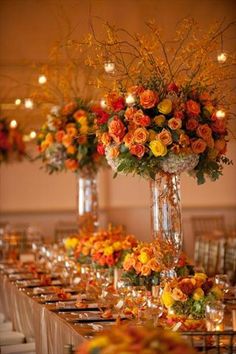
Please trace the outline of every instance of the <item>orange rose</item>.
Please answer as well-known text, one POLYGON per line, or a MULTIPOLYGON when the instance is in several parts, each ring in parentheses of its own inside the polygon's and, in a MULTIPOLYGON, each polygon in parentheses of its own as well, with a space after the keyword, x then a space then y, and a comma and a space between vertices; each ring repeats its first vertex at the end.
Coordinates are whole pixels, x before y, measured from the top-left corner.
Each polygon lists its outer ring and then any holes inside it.
POLYGON ((140 273, 142 268, 142 263, 138 261, 136 261, 135 264, 134 268, 136 272, 136 273, 140 273))
POLYGON ((72 137, 72 138, 76 136, 78 132, 75 126, 75 124, 71 123, 70 123, 66 125, 66 131, 68 135, 72 137))
POLYGON ((76 150, 75 146, 71 145, 67 148, 67 154, 73 154, 77 151, 76 150))
POLYGON ((56 132, 55 137, 57 142, 60 143, 62 142, 64 135, 65 137, 65 132, 62 130, 60 130, 56 132))
POLYGON ((79 118, 87 116, 87 114, 84 110, 80 109, 81 110, 77 110, 73 115, 73 117, 75 118, 76 122, 79 118))
POLYGON ((124 114, 126 119, 129 121, 133 119, 134 117, 134 115, 137 111, 138 110, 132 107, 130 107, 126 109, 125 114, 124 114))
POLYGON ((175 301, 179 301, 183 302, 187 301, 188 298, 186 294, 183 293, 180 289, 176 288, 174 288, 172 293, 172 297, 175 301))
POLYGON ((111 141, 111 138, 107 132, 104 132, 101 136, 100 141, 101 139, 102 144, 105 146, 109 145, 111 141))
POLYGON ((64 115, 69 115, 73 113, 77 107, 77 104, 74 102, 70 102, 61 109, 61 114, 64 115))
MULTIPOLYGON (((126 147, 130 148, 130 147, 133 143, 134 142, 134 138, 133 133, 129 132, 124 136, 123 141, 126 147)), ((140 129, 142 129, 141 127, 140 129)))
POLYGON ((133 135, 134 139, 134 141, 139 144, 144 144, 148 139, 149 134, 147 130, 144 128, 138 128, 134 131, 133 135))
POLYGON ((182 123, 181 119, 179 119, 174 117, 169 120, 168 121, 168 125, 172 130, 176 130, 181 128, 182 124, 182 123))
POLYGON ((140 125, 145 127, 149 125, 151 121, 149 116, 144 115, 143 111, 141 109, 139 110, 134 114, 134 118, 133 119, 135 124, 140 125))
POLYGON ((130 94, 137 95, 135 96, 142 94, 140 93, 144 92, 144 88, 141 86, 135 85, 131 87, 128 89, 128 92, 132 93, 130 94))
POLYGON ((151 274, 151 270, 149 266, 145 264, 143 265, 142 266, 141 271, 141 275, 144 276, 149 276, 151 274))
POLYGON ((226 131, 226 123, 224 119, 217 119, 212 125, 212 127, 211 125, 213 131, 220 134, 224 134, 226 131))
POLYGON ((142 158, 145 152, 145 147, 143 145, 139 144, 135 144, 131 146, 130 151, 131 154, 137 156, 138 158, 142 158))
POLYGON ((199 97, 200 101, 205 102, 211 101, 211 98, 208 92, 204 92, 200 94, 199 97))
POLYGON ((140 103, 143 108, 148 109, 153 108, 157 103, 159 101, 158 96, 154 91, 148 89, 148 90, 143 91, 140 95, 140 103))
POLYGON ((73 172, 76 171, 79 165, 77 160, 72 159, 68 159, 66 160, 65 161, 65 165, 67 169, 73 172))
POLYGON ((45 138, 45 140, 49 146, 50 145, 52 144, 54 139, 52 134, 50 133, 48 133, 45 138))
POLYGON ((223 139, 219 139, 215 141, 214 144, 214 148, 222 154, 224 154, 226 151, 226 141, 223 139))
POLYGON ((157 135, 158 139, 160 139, 164 145, 169 145, 171 144, 173 140, 172 141, 172 136, 170 132, 168 130, 164 129, 162 129, 162 131, 157 135))
POLYGON ((108 127, 110 136, 114 139, 115 142, 120 143, 125 134, 125 131, 126 129, 123 123, 122 122, 118 117, 119 116, 115 116, 113 120, 110 122, 108 127))
POLYGON ((62 140, 62 144, 67 148, 68 147, 72 144, 72 137, 66 134, 65 134, 62 140))
POLYGON ((188 146, 190 145, 190 141, 189 137, 185 134, 180 134, 179 142, 181 146, 186 147, 184 146, 188 146))
POLYGON ((196 131, 197 135, 201 138, 206 141, 209 140, 209 139, 212 135, 212 131, 210 127, 209 128, 208 124, 202 124, 200 125, 199 125, 196 131))
POLYGON ((186 103, 186 110, 189 115, 190 116, 194 117, 199 115, 200 111, 200 106, 197 102, 192 100, 188 100, 186 103))
POLYGON ((202 139, 200 138, 198 139, 197 139, 191 142, 191 147, 193 152, 197 154, 203 153, 205 150, 207 146, 206 142, 202 139))
POLYGON ((196 119, 192 118, 191 118, 187 121, 186 125, 186 129, 190 131, 193 131, 197 129, 198 125, 198 121, 196 119))
POLYGON ((160 270, 160 267, 156 259, 152 258, 148 263, 148 264, 152 271, 157 272, 161 271, 160 270))

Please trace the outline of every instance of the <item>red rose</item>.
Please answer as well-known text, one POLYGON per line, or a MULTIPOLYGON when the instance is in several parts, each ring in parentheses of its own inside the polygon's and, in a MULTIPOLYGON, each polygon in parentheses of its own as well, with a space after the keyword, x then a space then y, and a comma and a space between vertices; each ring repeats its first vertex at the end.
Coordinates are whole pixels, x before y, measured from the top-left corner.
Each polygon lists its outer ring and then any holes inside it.
POLYGON ((212 131, 216 132, 217 133, 222 134, 226 133, 226 123, 224 119, 217 119, 211 126, 212 131))
POLYGON ((97 147, 97 151, 99 155, 105 155, 105 149, 103 145, 104 144, 98 144, 97 147))
POLYGON ((186 129, 190 131, 193 131, 197 129, 198 125, 198 121, 196 119, 192 118, 191 118, 187 121, 186 125, 186 129))
POLYGON ((101 112, 100 113, 100 114, 97 119, 97 123, 100 125, 107 123, 107 122, 109 118, 109 114, 107 112, 103 111, 101 112))
POLYGON ((131 146, 130 151, 131 154, 137 156, 138 158, 142 158, 145 152, 145 148, 144 145, 140 144, 135 144, 131 146))
POLYGON ((188 100, 186 103, 186 107, 187 113, 190 115, 188 116, 194 117, 199 115, 200 113, 200 106, 196 101, 192 100, 188 100))
POLYGON ((125 107, 125 102, 123 97, 119 97, 118 99, 113 102, 112 101, 112 106, 115 112, 117 112, 124 109, 125 107))
POLYGON ((179 89, 177 85, 173 82, 171 83, 167 86, 167 92, 173 91, 177 93, 178 93, 179 89))

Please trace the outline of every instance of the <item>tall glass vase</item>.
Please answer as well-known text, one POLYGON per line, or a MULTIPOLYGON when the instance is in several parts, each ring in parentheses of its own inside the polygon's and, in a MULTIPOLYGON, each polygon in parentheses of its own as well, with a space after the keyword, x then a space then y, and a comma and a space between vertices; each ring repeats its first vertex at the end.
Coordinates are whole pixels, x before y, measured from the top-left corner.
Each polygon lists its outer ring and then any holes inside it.
POLYGON ((98 204, 97 181, 97 174, 93 171, 87 170, 78 172, 77 177, 77 219, 78 231, 89 232, 89 233, 97 231, 99 225, 98 216, 98 204))
POLYGON ((155 177, 155 180, 151 180, 150 184, 151 194, 151 231, 153 239, 156 240, 156 251, 157 259, 164 271, 169 272, 169 276, 174 275, 174 268, 176 263, 177 263, 182 246, 182 221, 181 214, 180 191, 180 179, 179 175, 162 172, 158 172, 155 177))

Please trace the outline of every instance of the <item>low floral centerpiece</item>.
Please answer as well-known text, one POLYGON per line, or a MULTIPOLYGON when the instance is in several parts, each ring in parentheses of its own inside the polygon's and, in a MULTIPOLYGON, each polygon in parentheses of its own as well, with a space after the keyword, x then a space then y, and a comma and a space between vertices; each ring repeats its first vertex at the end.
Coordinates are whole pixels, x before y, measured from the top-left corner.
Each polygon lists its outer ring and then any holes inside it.
POLYGON ((22 160, 22 158, 26 156, 25 144, 23 140, 23 135, 19 128, 16 126, 17 127, 12 127, 6 118, 0 118, 0 164, 6 162, 8 162, 12 160, 22 160))
MULTIPOLYGON (((131 285, 145 285, 148 290, 151 290, 152 286, 159 285, 161 278, 161 273, 163 270, 164 265, 158 262, 156 255, 156 245, 152 243, 139 242, 137 246, 129 253, 125 257, 123 263, 123 268, 124 272, 122 278, 126 280, 131 285)), ((187 276, 194 273, 193 267, 188 259, 184 253, 182 253, 175 267, 175 271, 178 275, 182 275, 187 276)))
POLYGON ((119 325, 120 326, 115 326, 110 330, 98 335, 89 341, 84 343, 77 349, 76 354, 90 354, 97 353, 101 354, 134 353, 163 354, 191 354, 195 353, 195 350, 189 346, 179 334, 159 328, 154 328, 142 326, 143 327, 138 327, 119 325))
POLYGON ((192 329, 201 327, 205 327, 205 311, 206 303, 210 301, 220 300, 223 298, 223 294, 220 288, 214 284, 212 280, 203 273, 195 273, 194 276, 176 278, 165 284, 161 298, 164 305, 168 312, 167 318, 170 325, 177 322, 181 323, 183 329, 192 329))

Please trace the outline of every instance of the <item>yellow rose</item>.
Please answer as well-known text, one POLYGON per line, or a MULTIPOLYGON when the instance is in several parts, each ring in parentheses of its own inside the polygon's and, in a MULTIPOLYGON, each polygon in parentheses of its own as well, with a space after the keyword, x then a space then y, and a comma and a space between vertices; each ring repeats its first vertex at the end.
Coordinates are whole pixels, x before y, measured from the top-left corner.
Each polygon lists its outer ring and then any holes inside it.
POLYGON ((88 133, 88 123, 87 118, 86 116, 82 116, 78 119, 79 125, 80 123, 80 127, 79 129, 80 133, 85 135, 86 134, 88 133))
POLYGON ((109 343, 109 338, 107 336, 103 335, 104 336, 100 336, 91 340, 89 344, 89 352, 90 352, 94 349, 99 348, 103 348, 107 347, 107 346, 109 343))
POLYGON ((167 291, 163 291, 161 298, 162 298, 162 301, 166 308, 167 307, 171 307, 174 303, 175 302, 173 298, 172 299, 172 295, 171 292, 167 291))
POLYGON ((194 278, 199 279, 205 281, 207 279, 207 275, 204 273, 195 273, 194 278))
POLYGON ((169 99, 163 99, 158 105, 157 107, 160 113, 164 114, 168 115, 167 114, 171 113, 172 109, 172 101, 169 99))
POLYGON ((150 259, 149 255, 145 252, 141 252, 139 256, 138 255, 138 259, 142 264, 146 264, 150 259))
POLYGON ((161 156, 165 156, 167 153, 167 148, 160 140, 156 139, 156 140, 151 141, 149 145, 150 148, 152 152, 155 157, 161 156))
POLYGON ((104 248, 104 255, 107 256, 114 254, 113 253, 113 247, 112 246, 108 246, 104 248))
POLYGON ((149 132, 148 142, 149 141, 151 141, 156 140, 157 136, 157 134, 154 130, 150 129, 149 132))
POLYGON ((115 243, 114 241, 113 248, 115 251, 119 251, 122 247, 121 246, 121 242, 120 241, 116 241, 115 243))
POLYGON ((202 288, 198 288, 194 291, 193 295, 193 299, 198 301, 199 300, 204 297, 204 292, 202 288))
POLYGON ((155 117, 154 120, 155 124, 158 126, 163 126, 163 125, 165 121, 166 120, 164 115, 159 115, 155 117))

